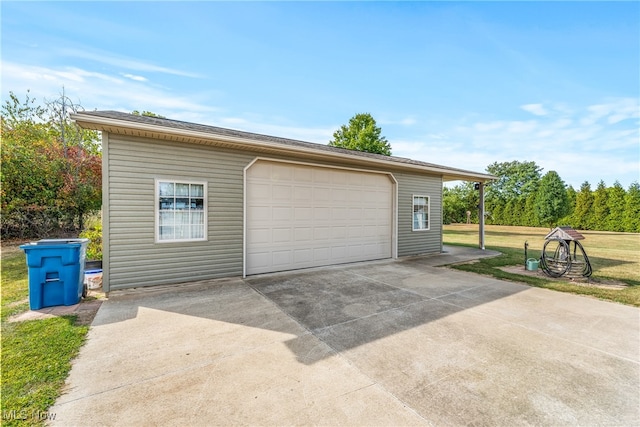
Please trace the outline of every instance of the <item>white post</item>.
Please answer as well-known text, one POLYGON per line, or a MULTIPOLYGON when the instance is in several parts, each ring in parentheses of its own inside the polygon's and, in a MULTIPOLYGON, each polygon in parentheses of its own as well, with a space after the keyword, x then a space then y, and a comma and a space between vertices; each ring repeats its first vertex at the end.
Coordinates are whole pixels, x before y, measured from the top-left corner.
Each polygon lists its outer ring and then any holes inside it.
POLYGON ((479 182, 479 203, 478 207, 479 217, 479 248, 485 251, 485 219, 484 196, 484 182, 479 182))

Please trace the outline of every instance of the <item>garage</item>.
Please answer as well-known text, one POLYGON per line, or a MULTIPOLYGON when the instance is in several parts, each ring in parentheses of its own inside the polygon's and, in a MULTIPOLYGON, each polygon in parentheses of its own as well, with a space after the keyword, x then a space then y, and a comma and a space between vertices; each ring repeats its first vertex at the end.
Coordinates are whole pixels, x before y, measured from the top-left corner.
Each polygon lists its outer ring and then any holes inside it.
POLYGON ((335 167, 259 159, 248 166, 245 171, 245 273, 249 275, 352 262, 389 258, 393 255, 395 179, 389 174, 335 167))

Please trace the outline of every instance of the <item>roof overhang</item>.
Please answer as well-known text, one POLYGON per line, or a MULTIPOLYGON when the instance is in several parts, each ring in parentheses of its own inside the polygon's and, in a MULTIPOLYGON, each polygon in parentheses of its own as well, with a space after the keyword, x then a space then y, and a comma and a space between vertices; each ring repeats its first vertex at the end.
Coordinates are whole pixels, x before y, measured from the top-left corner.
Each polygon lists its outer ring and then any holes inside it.
POLYGON ((408 163, 397 157, 384 158, 370 157, 350 153, 349 150, 333 151, 328 151, 312 146, 319 144, 308 143, 304 146, 286 145, 271 141, 223 134, 210 131, 204 131, 164 126, 153 123, 144 123, 80 112, 70 116, 80 127, 114 134, 178 142, 213 146, 271 154, 302 156, 307 159, 322 161, 334 161, 339 163, 362 166, 370 168, 404 170, 426 173, 441 176, 444 181, 468 181, 487 182, 498 178, 492 175, 435 165, 408 163))

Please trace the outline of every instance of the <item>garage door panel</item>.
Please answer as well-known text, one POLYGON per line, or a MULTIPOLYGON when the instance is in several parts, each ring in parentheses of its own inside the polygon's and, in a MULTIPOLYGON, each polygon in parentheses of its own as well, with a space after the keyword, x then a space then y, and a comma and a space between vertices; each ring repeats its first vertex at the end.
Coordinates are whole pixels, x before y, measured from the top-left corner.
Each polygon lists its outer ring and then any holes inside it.
POLYGON ((313 199, 312 195, 313 193, 313 187, 307 186, 296 185, 293 190, 294 202, 310 203, 313 199))
POLYGON ((295 177, 295 181, 300 182, 313 182, 313 169, 307 167, 301 166, 295 166, 297 167, 293 167, 294 172, 293 176, 295 177))
POLYGON ((332 246, 331 249, 331 258, 334 259, 343 259, 347 257, 347 247, 348 246, 345 245, 341 246, 332 246))
POLYGON ((254 182, 255 183, 251 183, 252 189, 253 190, 249 196, 254 200, 258 201, 263 200, 267 200, 267 201, 272 199, 271 189, 271 185, 267 184, 258 183, 254 182))
POLYGON ((274 206, 271 210, 271 215, 265 216, 263 220, 270 218, 274 221, 291 221, 292 217, 292 208, 288 206, 283 207, 281 206, 274 206))
POLYGON ((269 268, 271 268, 271 261, 272 255, 270 251, 265 251, 261 252, 257 252, 247 255, 247 262, 251 264, 256 271, 268 271, 269 268))
POLYGON ((330 261, 331 257, 331 248, 329 247, 321 247, 319 248, 314 248, 314 260, 321 263, 325 263, 330 261))
POLYGON ((287 182, 291 182, 293 177, 293 170, 287 165, 283 164, 263 162, 265 164, 270 165, 271 173, 266 178, 273 182, 281 182, 279 181, 287 182))
POLYGON ((312 221, 313 217, 313 209, 309 207, 297 207, 295 208, 294 209, 294 221, 299 222, 308 221, 312 221))
POLYGON ((387 175, 338 169, 264 161, 258 161, 247 170, 247 243, 246 252, 247 274, 252 274, 372 259, 387 258, 391 256, 392 208, 393 185, 387 175))
POLYGON ((347 237, 347 227, 345 226, 332 226, 331 229, 331 238, 334 240, 339 240, 346 239, 347 237))
POLYGON ((271 228, 253 228, 249 234, 248 232, 248 243, 252 245, 267 244, 271 242, 271 228))
POLYGON ((314 231, 313 236, 314 234, 314 240, 319 241, 330 240, 331 236, 331 227, 329 226, 316 226, 312 228, 314 229, 314 231))
POLYGON ((346 176, 348 176, 348 180, 347 181, 349 186, 362 186, 363 184, 363 175, 358 173, 350 173, 346 176))
POLYGON ((331 184, 332 180, 332 174, 330 170, 325 168, 314 168, 313 171, 313 177, 314 183, 319 184, 331 184))
POLYGON ((359 189, 349 189, 348 192, 348 200, 347 200, 350 206, 361 206, 363 200, 362 195, 362 191, 359 189))
POLYGON ((273 164, 265 162, 259 162, 252 165, 251 172, 251 177, 257 179, 266 179, 271 180, 272 168, 273 164))
POLYGON ((292 233, 290 228, 272 228, 272 244, 287 243, 292 243, 292 233))
POLYGON ((364 209, 360 208, 351 207, 348 211, 348 219, 357 221, 358 223, 363 217, 363 210, 364 209))
POLYGON ((307 248, 309 249, 299 249, 294 251, 294 263, 297 265, 306 265, 313 262, 313 249, 307 248))
POLYGON ((332 216, 331 213, 331 208, 329 207, 317 207, 313 210, 314 216, 314 220, 317 221, 323 221, 321 222, 331 221, 332 216))
POLYGON ((272 251, 272 265, 275 267, 289 266, 292 262, 292 250, 279 250, 277 251, 272 251))
POLYGON ((325 187, 315 187, 313 190, 313 198, 314 202, 318 203, 322 203, 328 205, 330 205, 332 198, 332 193, 331 188, 325 187))
POLYGON ((292 185, 284 185, 274 184, 271 188, 271 199, 275 201, 290 202, 292 195, 292 185))
POLYGON ((314 231, 313 227, 296 227, 294 233, 296 243, 304 243, 308 244, 313 241, 314 231))

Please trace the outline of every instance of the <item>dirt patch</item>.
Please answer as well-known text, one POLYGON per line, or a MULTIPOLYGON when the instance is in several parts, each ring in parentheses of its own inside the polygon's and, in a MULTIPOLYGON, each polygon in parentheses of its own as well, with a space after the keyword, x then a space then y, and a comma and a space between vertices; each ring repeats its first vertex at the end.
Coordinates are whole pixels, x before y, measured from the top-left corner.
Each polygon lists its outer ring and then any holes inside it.
MULTIPOLYGON (((47 307, 37 310, 31 310, 11 316, 8 320, 10 322, 16 322, 34 320, 38 320, 67 315, 76 315, 76 324, 83 325, 90 325, 95 317, 102 303, 105 299, 105 293, 98 291, 90 290, 86 298, 80 301, 79 303, 72 306, 61 306, 47 307)), ((21 301, 21 303, 28 302, 28 300, 21 301)))
POLYGON ((525 276, 536 277, 558 282, 570 283, 575 285, 589 287, 595 287, 605 289, 621 290, 629 286, 625 283, 620 281, 596 278, 552 278, 548 276, 540 269, 533 271, 526 270, 524 266, 521 265, 500 267, 502 271, 525 276))

